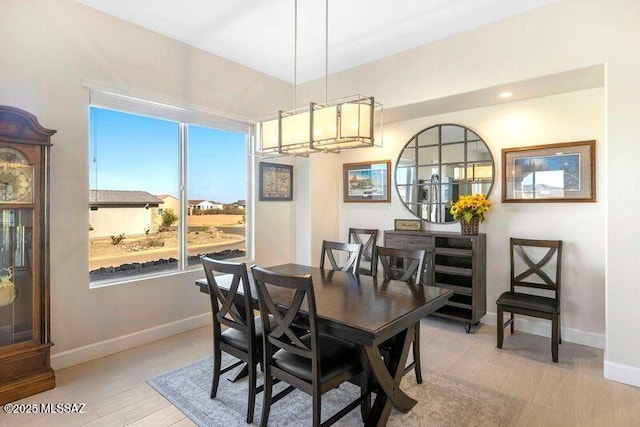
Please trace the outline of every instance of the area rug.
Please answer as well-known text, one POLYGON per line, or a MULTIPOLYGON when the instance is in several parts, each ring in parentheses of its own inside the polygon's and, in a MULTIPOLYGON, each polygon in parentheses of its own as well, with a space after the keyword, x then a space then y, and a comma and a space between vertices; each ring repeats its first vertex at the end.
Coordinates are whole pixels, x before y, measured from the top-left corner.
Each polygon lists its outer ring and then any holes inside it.
MULTIPOLYGON (((514 424, 524 405, 523 401, 425 368, 423 372, 423 385, 415 384, 415 378, 410 374, 403 379, 403 389, 412 397, 419 403, 406 415, 393 409, 388 426, 508 426, 514 424)), ((235 371, 228 372, 221 377, 216 399, 209 398, 212 372, 212 358, 208 358, 147 380, 148 383, 199 426, 222 426, 226 427, 245 426, 248 382, 246 378, 233 383, 227 380, 235 371)), ((292 426, 311 425, 311 397, 297 390, 270 407, 269 426, 292 426)), ((323 421, 359 395, 359 387, 347 383, 323 395, 322 401, 322 417, 323 421)), ((359 410, 354 410, 334 425, 343 426, 363 425, 359 410)), ((256 398, 254 425, 259 425, 262 406, 262 394, 260 392, 256 398)), ((223 367, 234 360, 225 355, 222 362, 223 367)), ((274 387, 274 393, 285 385, 279 384, 274 387)), ((262 381, 259 374, 258 385, 262 381)))

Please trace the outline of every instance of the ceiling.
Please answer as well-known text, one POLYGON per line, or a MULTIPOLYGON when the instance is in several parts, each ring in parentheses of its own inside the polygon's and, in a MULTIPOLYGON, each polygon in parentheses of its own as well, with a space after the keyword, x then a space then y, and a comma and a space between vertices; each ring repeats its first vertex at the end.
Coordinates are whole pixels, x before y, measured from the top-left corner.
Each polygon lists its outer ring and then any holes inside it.
MULTIPOLYGON (((294 0, 75 0, 80 3, 277 78, 290 82, 294 82, 294 0)), ((515 15, 559 1, 553 0, 334 0, 329 2, 328 47, 328 74, 344 70, 515 15)), ((300 0, 298 5, 297 58, 297 84, 325 76, 325 2, 321 0, 300 0)))

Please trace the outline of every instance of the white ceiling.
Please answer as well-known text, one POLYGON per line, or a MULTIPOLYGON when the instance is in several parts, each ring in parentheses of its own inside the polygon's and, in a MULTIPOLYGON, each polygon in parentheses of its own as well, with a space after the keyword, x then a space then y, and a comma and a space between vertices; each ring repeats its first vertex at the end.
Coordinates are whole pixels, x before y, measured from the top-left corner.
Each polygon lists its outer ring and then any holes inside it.
MULTIPOLYGON (((75 0, 83 4, 280 79, 293 83, 294 55, 294 0, 75 0)), ((392 55, 415 47, 559 1, 553 0, 334 0, 329 3, 329 74, 392 55)), ((297 82, 300 83, 325 76, 325 0, 299 0, 298 5, 298 35, 297 82)))

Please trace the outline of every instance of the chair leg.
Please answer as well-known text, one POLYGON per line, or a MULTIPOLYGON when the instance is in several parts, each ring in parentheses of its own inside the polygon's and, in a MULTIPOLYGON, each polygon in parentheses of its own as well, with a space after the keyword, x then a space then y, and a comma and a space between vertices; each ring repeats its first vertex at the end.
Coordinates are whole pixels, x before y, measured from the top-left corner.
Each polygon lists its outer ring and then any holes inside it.
POLYGON ((246 422, 249 424, 253 422, 254 410, 255 406, 256 390, 256 378, 257 374, 256 369, 256 363, 250 356, 247 364, 249 369, 248 373, 249 381, 248 388, 249 386, 247 413, 247 417, 246 422))
POLYGON ((501 305, 497 305, 497 311, 496 315, 497 319, 497 348, 501 349, 503 345, 504 333, 503 313, 503 309, 501 305))
POLYGON ((510 326, 510 333, 513 334, 514 334, 514 316, 513 312, 510 312, 510 321, 511 319, 510 326))
POLYGON ((313 392, 313 424, 312 422, 313 427, 321 427, 321 394, 319 386, 314 385, 313 392))
POLYGON ((263 404, 261 418, 260 427, 267 427, 270 409, 272 399, 272 395, 273 377, 272 379, 269 366, 264 366, 263 373, 264 373, 263 388, 263 404))
POLYGON ((559 333, 559 319, 557 315, 552 318, 552 356, 553 362, 558 363, 558 355, 559 333))
POLYGON ((414 329, 413 354, 414 361, 415 365, 414 369, 415 369, 416 382, 419 384, 422 384, 421 364, 420 345, 420 322, 417 322, 414 329))
POLYGON ((219 383, 221 367, 221 351, 218 345, 214 344, 213 367, 213 374, 210 395, 211 398, 215 398, 216 396, 219 383))
POLYGON ((371 387, 368 375, 366 371, 361 374, 362 377, 361 382, 361 394, 362 398, 361 405, 361 414, 363 422, 366 422, 371 408, 371 387))
POLYGON ((558 328, 559 344, 562 344, 561 329, 561 324, 560 317, 558 314, 558 328))

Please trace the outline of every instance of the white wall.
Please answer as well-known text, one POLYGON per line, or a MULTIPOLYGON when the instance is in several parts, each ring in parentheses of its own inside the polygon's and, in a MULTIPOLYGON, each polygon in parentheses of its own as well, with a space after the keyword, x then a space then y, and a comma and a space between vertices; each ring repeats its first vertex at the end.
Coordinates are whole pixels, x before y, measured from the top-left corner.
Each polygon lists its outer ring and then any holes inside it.
POLYGON ((22 108, 36 115, 42 125, 59 131, 52 139, 51 174, 51 335, 55 345, 52 349, 54 367, 66 366, 209 322, 210 314, 208 299, 196 291, 193 281, 203 275, 198 271, 89 290, 88 261, 88 91, 82 86, 85 79, 153 99, 184 105, 194 105, 252 118, 265 116, 290 101, 290 85, 95 11, 70 0, 3 0, 0 9, 0 104, 22 108))
MULTIPOLYGON (((605 204, 602 197, 595 203, 502 204, 501 199, 501 181, 497 179, 490 197, 494 207, 481 227, 481 232, 487 233, 487 307, 488 315, 482 320, 495 325, 495 302, 498 296, 509 287, 508 237, 518 237, 542 239, 560 239, 564 241, 562 312, 563 340, 604 347, 605 320, 604 315, 604 274, 605 204)), ((453 123, 465 126, 478 133, 488 145, 494 158, 497 176, 501 177, 501 150, 505 148, 584 140, 596 140, 597 179, 598 195, 606 188, 605 160, 606 144, 604 134, 604 88, 599 88, 495 106, 440 115, 390 124, 386 126, 384 147, 380 150, 360 150, 342 154, 340 160, 346 162, 367 160, 372 157, 390 159, 394 168, 402 148, 418 131, 438 123, 453 123)), ((392 203, 386 209, 358 204, 343 203, 341 207, 341 238, 346 239, 347 228, 364 225, 384 229, 393 229, 394 218, 411 218, 412 214, 405 208, 394 187, 392 191, 392 203)), ((459 223, 442 225, 428 224, 426 228, 459 232, 459 223)), ((539 321, 534 330, 550 335, 550 322, 539 321)))
MULTIPOLYGON (((606 332, 605 377, 640 386, 640 336, 637 332, 640 316, 636 303, 638 296, 635 264, 640 257, 640 229, 628 225, 635 223, 640 204, 634 196, 639 191, 639 180, 630 179, 640 155, 640 148, 636 135, 640 133, 640 81, 637 77, 640 73, 640 3, 636 0, 564 0, 542 8, 331 76, 329 90, 330 98, 356 93, 374 96, 388 108, 449 96, 600 64, 606 67, 604 114, 606 151, 600 156, 606 176, 599 200, 606 204, 604 233, 606 332)), ((319 97, 323 82, 315 81, 304 86, 297 92, 302 99, 319 97)), ((505 213, 533 218, 545 207, 523 208, 507 207, 505 213)), ((569 273, 593 268, 587 261, 581 261, 569 269, 569 273)), ((600 324, 601 311, 586 314, 588 324, 600 324)), ((559 221, 567 227, 573 226, 572 215, 563 215, 559 221)), ((377 207, 363 208, 363 213, 381 209, 377 207)), ((549 134, 545 140, 552 141, 557 135, 549 134)), ((561 210, 562 205, 550 209, 561 210)))
POLYGON ((146 229, 150 229, 152 225, 152 209, 146 209, 142 207, 102 207, 97 210, 93 210, 89 212, 89 223, 93 229, 89 231, 90 238, 99 237, 105 237, 122 234, 131 235, 143 235, 146 229))

